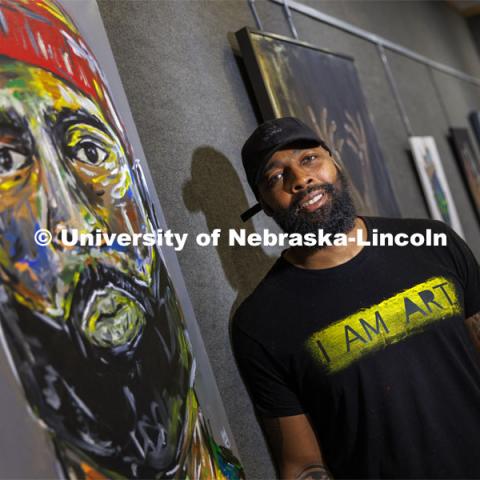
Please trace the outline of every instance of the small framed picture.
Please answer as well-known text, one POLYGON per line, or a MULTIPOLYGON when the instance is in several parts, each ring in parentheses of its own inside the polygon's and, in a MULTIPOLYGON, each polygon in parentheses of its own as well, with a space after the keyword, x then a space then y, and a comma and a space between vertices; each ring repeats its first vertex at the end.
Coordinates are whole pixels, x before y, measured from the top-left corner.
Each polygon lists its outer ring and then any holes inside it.
POLYGON ((443 167, 434 138, 430 136, 421 137, 416 136, 409 139, 415 163, 425 195, 432 218, 443 221, 452 227, 460 236, 464 237, 463 231, 443 167))

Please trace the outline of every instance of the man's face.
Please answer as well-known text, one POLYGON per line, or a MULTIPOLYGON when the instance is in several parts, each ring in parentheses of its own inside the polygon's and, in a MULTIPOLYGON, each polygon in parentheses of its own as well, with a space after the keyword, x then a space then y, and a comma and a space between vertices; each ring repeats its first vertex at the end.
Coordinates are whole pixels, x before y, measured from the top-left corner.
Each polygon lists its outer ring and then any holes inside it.
POLYGON ((122 142, 97 104, 45 70, 4 59, 0 64, 0 284, 6 289, 13 306, 10 315, 4 306, 6 337, 28 398, 40 418, 62 439, 79 450, 92 455, 99 464, 128 476, 151 476, 171 467, 177 456, 187 414, 186 410, 192 379, 191 351, 183 331, 181 314, 166 271, 156 250, 142 246, 123 247, 118 245, 96 247, 64 246, 57 235, 62 229, 75 229, 84 234, 98 230, 109 233, 146 233, 151 227, 122 142), (54 235, 50 246, 37 246, 33 235, 40 229, 47 229, 54 235))
POLYGON ((353 228, 356 214, 345 175, 338 168, 327 150, 320 146, 311 148, 290 148, 277 151, 266 163, 257 185, 261 204, 265 212, 273 218, 286 233, 316 233, 319 229, 323 229, 325 233, 346 233, 353 228))

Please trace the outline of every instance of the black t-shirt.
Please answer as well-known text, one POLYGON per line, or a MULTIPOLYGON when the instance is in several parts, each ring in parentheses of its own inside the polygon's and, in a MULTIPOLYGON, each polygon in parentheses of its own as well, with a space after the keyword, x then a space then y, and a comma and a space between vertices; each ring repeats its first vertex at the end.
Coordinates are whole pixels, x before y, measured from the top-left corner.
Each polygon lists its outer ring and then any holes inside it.
POLYGON ((425 232, 427 228, 447 235, 447 246, 428 247, 366 246, 351 260, 332 268, 311 270, 297 267, 280 257, 252 294, 244 301, 235 314, 232 327, 232 339, 236 359, 257 411, 261 416, 274 417, 308 414, 317 433, 326 462, 334 477, 407 478, 480 478, 480 356, 471 340, 464 319, 480 311, 480 277, 479 266, 467 244, 450 228, 441 222, 430 220, 363 217, 367 226, 369 240, 374 228, 378 232, 404 233, 425 232))

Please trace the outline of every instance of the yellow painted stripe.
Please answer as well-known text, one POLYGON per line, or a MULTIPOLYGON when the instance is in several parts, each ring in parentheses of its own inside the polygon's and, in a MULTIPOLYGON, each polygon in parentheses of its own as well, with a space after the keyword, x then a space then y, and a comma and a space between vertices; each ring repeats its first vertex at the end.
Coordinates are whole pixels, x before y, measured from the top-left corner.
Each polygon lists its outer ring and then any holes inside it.
POLYGON ((457 294, 454 283, 443 277, 434 277, 425 281, 392 296, 375 305, 360 310, 344 318, 313 334, 307 341, 307 348, 329 373, 337 372, 367 354, 404 339, 412 334, 417 333, 430 323, 460 314, 462 309, 457 294))

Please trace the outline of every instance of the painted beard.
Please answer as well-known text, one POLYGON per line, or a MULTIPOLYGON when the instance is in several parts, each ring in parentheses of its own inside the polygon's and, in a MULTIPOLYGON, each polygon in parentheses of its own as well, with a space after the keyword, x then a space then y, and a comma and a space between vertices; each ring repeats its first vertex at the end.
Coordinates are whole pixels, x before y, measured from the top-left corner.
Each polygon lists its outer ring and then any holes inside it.
POLYGON ((348 233, 354 226, 356 215, 356 210, 350 193, 349 184, 345 174, 337 169, 338 180, 336 182, 339 186, 329 183, 313 186, 306 189, 302 194, 298 194, 292 203, 287 209, 277 211, 271 216, 281 228, 287 233, 299 233, 303 235, 307 233, 317 233, 319 229, 323 230, 325 234, 348 233), (328 195, 326 202, 313 212, 309 212, 303 211, 300 207, 306 196, 317 190, 323 191, 325 195, 328 195))
MULTIPOLYGON (((31 407, 42 421, 53 433, 56 444, 80 455, 103 471, 114 472, 119 476, 129 478, 162 478, 173 468, 183 453, 180 449, 184 443, 183 434, 188 418, 195 413, 188 410, 187 396, 192 385, 192 359, 180 342, 182 327, 165 266, 161 263, 154 271, 158 294, 154 295, 146 288, 136 286, 127 275, 101 264, 85 268, 81 275, 73 300, 69 320, 60 326, 15 301, 2 307, 1 322, 8 346, 31 407), (136 299, 146 317, 140 331, 132 340, 118 346, 108 347, 91 343, 81 331, 83 313, 89 311, 88 302, 96 291, 103 290, 112 296, 112 302, 119 300, 114 294, 117 288, 136 299)), ((102 323, 115 316, 115 311, 104 311, 98 318, 102 323)), ((136 311, 125 312, 132 320, 136 311)))

